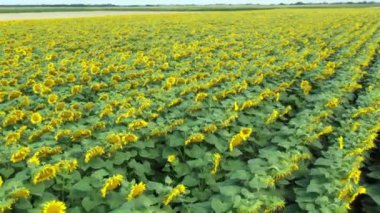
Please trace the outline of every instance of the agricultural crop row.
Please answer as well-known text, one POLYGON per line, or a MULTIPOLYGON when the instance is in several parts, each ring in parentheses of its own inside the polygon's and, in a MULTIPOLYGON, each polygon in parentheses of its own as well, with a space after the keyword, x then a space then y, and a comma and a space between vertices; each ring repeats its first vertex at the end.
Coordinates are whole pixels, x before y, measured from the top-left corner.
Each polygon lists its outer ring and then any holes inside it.
POLYGON ((357 197, 363 193, 375 198, 379 193, 361 180, 362 168, 376 142, 380 128, 380 15, 380 9, 299 9, 244 12, 171 14, 40 21, 0 22, 0 171, 0 212, 16 211, 23 212, 215 212, 239 211, 244 212, 347 212, 357 197))

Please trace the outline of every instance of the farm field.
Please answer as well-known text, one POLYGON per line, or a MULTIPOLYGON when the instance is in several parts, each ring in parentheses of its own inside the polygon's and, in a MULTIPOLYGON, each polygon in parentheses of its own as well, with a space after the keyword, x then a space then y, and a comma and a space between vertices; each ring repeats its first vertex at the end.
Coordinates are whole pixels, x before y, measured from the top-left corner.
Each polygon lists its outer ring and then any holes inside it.
POLYGON ((40 12, 18 13, 0 13, 0 21, 26 20, 31 20, 38 19, 36 20, 47 19, 52 19, 73 18, 97 17, 114 16, 126 15, 143 14, 153 14, 174 13, 178 13, 179 12, 169 11, 82 11, 80 12, 40 12))
POLYGON ((74 212, 321 212, 348 212, 353 209, 365 212, 378 212, 380 208, 380 165, 373 157, 380 128, 380 10, 375 8, 340 9, 289 9, 225 12, 179 13, 171 14, 18 21, 0 21, 0 212, 74 212))
POLYGON ((0 5, 0 13, 17 13, 40 12, 72 12, 95 11, 229 11, 264 10, 286 8, 356 8, 360 8, 379 7, 380 3, 372 2, 368 2, 364 3, 354 3, 356 4, 345 3, 315 4, 293 5, 266 5, 244 4, 232 4, 234 5, 224 4, 194 5, 164 5, 128 6, 106 5, 47 5, 43 6, 33 5, 0 5))

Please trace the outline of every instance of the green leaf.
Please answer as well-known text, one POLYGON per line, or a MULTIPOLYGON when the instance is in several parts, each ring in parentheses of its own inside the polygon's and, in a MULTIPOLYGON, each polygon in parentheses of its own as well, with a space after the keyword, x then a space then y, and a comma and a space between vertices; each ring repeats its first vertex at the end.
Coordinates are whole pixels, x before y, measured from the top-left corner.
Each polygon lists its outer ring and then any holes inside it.
POLYGON ((148 149, 142 149, 144 150, 140 150, 139 155, 142 157, 149 159, 155 159, 159 157, 160 157, 160 153, 158 149, 152 149, 146 150, 148 149))
POLYGON ((204 167, 207 163, 207 162, 201 159, 197 159, 195 160, 191 160, 187 161, 187 163, 190 167, 195 168, 197 167, 200 168, 204 167))
POLYGON ((367 176, 373 178, 374 179, 378 179, 379 181, 380 177, 380 170, 377 170, 373 171, 367 174, 367 176))
POLYGON ((161 199, 157 198, 158 197, 150 196, 142 195, 135 199, 135 200, 138 204, 139 206, 146 207, 144 208, 150 207, 155 204, 157 204, 157 202, 161 202, 161 199))
POLYGON ((331 161, 325 158, 319 158, 315 161, 314 165, 329 166, 331 165, 331 161))
MULTIPOLYGON (((229 152, 228 155, 232 157, 237 157, 243 154, 239 149, 235 148, 235 149, 231 151, 233 152, 229 152)), ((242 145, 244 145, 243 143, 242 145)))
POLYGON ((205 139, 206 142, 211 144, 214 145, 217 150, 222 153, 224 152, 228 149, 227 144, 224 140, 220 139, 216 136, 214 134, 210 134, 206 136, 205 139))
POLYGON ((221 186, 220 189, 221 194, 228 196, 234 196, 240 193, 241 191, 241 187, 235 186, 221 186))
POLYGON ((213 192, 209 189, 205 188, 206 189, 193 188, 195 189, 191 189, 191 194, 195 196, 194 197, 201 201, 205 201, 209 200, 209 199, 213 192))
POLYGON ((96 171, 90 176, 95 178, 101 180, 105 177, 109 175, 109 174, 106 170, 102 169, 96 171))
POLYGON ((1 168, 0 170, 0 174, 4 177, 2 178, 7 178, 11 176, 14 172, 15 171, 12 167, 8 167, 6 168, 1 168))
POLYGON ((173 181, 169 176, 166 176, 165 179, 165 183, 169 185, 170 185, 174 182, 173 181))
POLYGON ((77 206, 78 207, 70 208, 68 211, 68 212, 73 213, 81 213, 82 212, 81 208, 77 206))
POLYGON ((15 207, 18 209, 25 210, 34 208, 33 207, 33 206, 30 202, 29 200, 24 199, 20 199, 17 203, 16 201, 15 207))
POLYGON ((203 149, 198 145, 197 144, 193 144, 190 148, 185 149, 185 151, 186 155, 192 158, 194 158, 198 159, 203 157, 205 153, 205 150, 203 149))
POLYGON ((250 116, 240 115, 242 116, 239 116, 238 120, 241 124, 246 125, 252 125, 253 121, 252 117, 250 116))
POLYGON ((90 186, 90 182, 89 178, 85 178, 83 179, 77 183, 72 186, 73 189, 76 190, 84 192, 88 192, 94 189, 90 186))
POLYGON ((177 132, 173 133, 173 134, 168 136, 168 138, 169 146, 174 147, 184 146, 184 142, 185 140, 183 136, 177 132))
POLYGON ((308 192, 312 192, 319 193, 321 192, 321 184, 316 181, 317 180, 312 179, 310 183, 307 187, 306 191, 308 192))
POLYGON ((245 166, 246 165, 242 162, 238 160, 229 160, 225 162, 226 163, 221 164, 221 167, 225 170, 230 171, 234 171, 238 169, 244 168, 245 166))
POLYGON ((89 212, 97 206, 99 205, 99 202, 98 201, 94 201, 89 198, 90 197, 85 197, 82 201, 81 203, 84 209, 88 212, 89 212))
POLYGON ((250 177, 249 173, 247 171, 243 170, 237 170, 232 172, 231 171, 231 175, 230 179, 246 180, 250 177))
POLYGON ((374 185, 370 185, 366 187, 367 189, 367 194, 378 204, 376 205, 380 205, 380 185, 376 184, 372 184, 374 185))
POLYGON ((88 165, 92 168, 96 169, 100 169, 106 167, 106 162, 102 159, 98 157, 96 158, 91 159, 91 160, 88 165))
POLYGON ((121 206, 125 201, 126 203, 126 196, 122 196, 118 193, 114 193, 114 192, 108 195, 107 203, 110 207, 112 209, 116 209, 114 208, 121 206))
POLYGON ((138 162, 134 159, 128 163, 128 165, 129 167, 134 169, 135 174, 138 175, 139 178, 145 178, 145 174, 148 174, 152 172, 149 162, 146 161, 142 164, 138 162))
POLYGON ((190 173, 191 169, 187 164, 182 163, 178 163, 173 167, 175 168, 173 168, 177 175, 180 176, 184 176, 190 173))
POLYGON ((231 204, 228 202, 222 202, 220 199, 216 198, 212 198, 211 202, 211 206, 215 213, 222 213, 227 211, 228 210, 229 210, 231 204))
POLYGON ((29 186, 28 188, 30 189, 31 193, 32 194, 38 196, 42 196, 45 190, 45 185, 44 183, 40 183, 38 184, 34 184, 29 186))
POLYGON ((207 136, 206 134, 205 141, 207 142, 214 145, 218 143, 218 138, 213 134, 208 134, 207 136))
POLYGON ((185 176, 185 177, 183 181, 183 184, 189 187, 191 187, 195 186, 199 184, 199 179, 197 178, 192 177, 194 176, 189 175, 185 176))
POLYGON ((116 152, 114 155, 113 160, 113 164, 117 165, 121 165, 122 164, 126 161, 128 161, 131 157, 130 153, 128 152, 116 152))
POLYGON ((162 183, 149 181, 147 184, 147 188, 150 190, 153 190, 159 194, 160 194, 160 193, 165 191, 164 185, 162 183))

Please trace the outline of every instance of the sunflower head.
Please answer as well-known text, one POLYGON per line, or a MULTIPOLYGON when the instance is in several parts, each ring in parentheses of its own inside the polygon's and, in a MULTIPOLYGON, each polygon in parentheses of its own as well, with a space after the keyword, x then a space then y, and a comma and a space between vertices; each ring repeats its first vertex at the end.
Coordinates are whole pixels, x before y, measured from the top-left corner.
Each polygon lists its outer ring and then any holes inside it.
POLYGON ((241 137, 243 140, 247 140, 251 134, 253 130, 251 129, 253 128, 243 128, 239 131, 241 132, 239 133, 241 137))
POLYGON ((52 200, 54 201, 50 201, 43 204, 43 213, 65 213, 66 211, 66 206, 64 202, 56 200, 52 200))
POLYGON ((170 155, 167 157, 167 161, 170 163, 174 163, 176 160, 176 156, 174 155, 170 155))
POLYGON ((19 199, 24 198, 24 199, 29 197, 30 195, 30 190, 24 187, 22 188, 17 189, 12 192, 11 191, 10 197, 14 198, 15 199, 19 199))
POLYGON ((31 123, 34 124, 38 124, 42 122, 43 118, 40 113, 36 112, 32 114, 31 119, 31 123))
POLYGON ((132 133, 125 133, 127 134, 123 134, 122 139, 122 141, 126 143, 135 142, 138 140, 138 136, 132 133))
POLYGON ((137 184, 133 184, 132 188, 131 189, 130 193, 129 193, 127 198, 129 201, 141 195, 146 189, 146 184, 142 182, 141 182, 137 184))
POLYGON ((58 100, 58 95, 54 94, 52 94, 48 96, 48 102, 49 104, 53 104, 57 102, 58 100))

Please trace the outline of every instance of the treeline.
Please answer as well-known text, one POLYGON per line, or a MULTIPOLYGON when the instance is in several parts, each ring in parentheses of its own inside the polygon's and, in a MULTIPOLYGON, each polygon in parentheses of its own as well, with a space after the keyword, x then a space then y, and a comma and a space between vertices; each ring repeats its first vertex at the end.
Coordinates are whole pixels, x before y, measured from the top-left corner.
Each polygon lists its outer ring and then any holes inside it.
POLYGON ((298 2, 289 4, 281 3, 278 5, 317 5, 332 4, 332 5, 339 4, 377 4, 380 2, 370 1, 363 1, 361 2, 334 2, 330 3, 326 2, 316 3, 310 3, 298 2))
MULTIPOLYGON (((1 7, 158 7, 179 6, 233 6, 244 6, 242 5, 251 6, 268 6, 268 4, 255 4, 248 3, 246 4, 211 4, 205 5, 189 4, 183 5, 183 4, 161 5, 157 4, 137 5, 126 5, 104 4, 50 4, 30 5, 2 5, 0 4, 1 7)), ((273 4, 269 4, 271 6, 280 5, 278 6, 295 5, 334 5, 355 4, 380 4, 380 2, 371 1, 351 2, 350 1, 346 2, 334 2, 330 3, 326 2, 314 3, 308 3, 300 1, 299 2, 287 4, 285 3, 273 4)))

